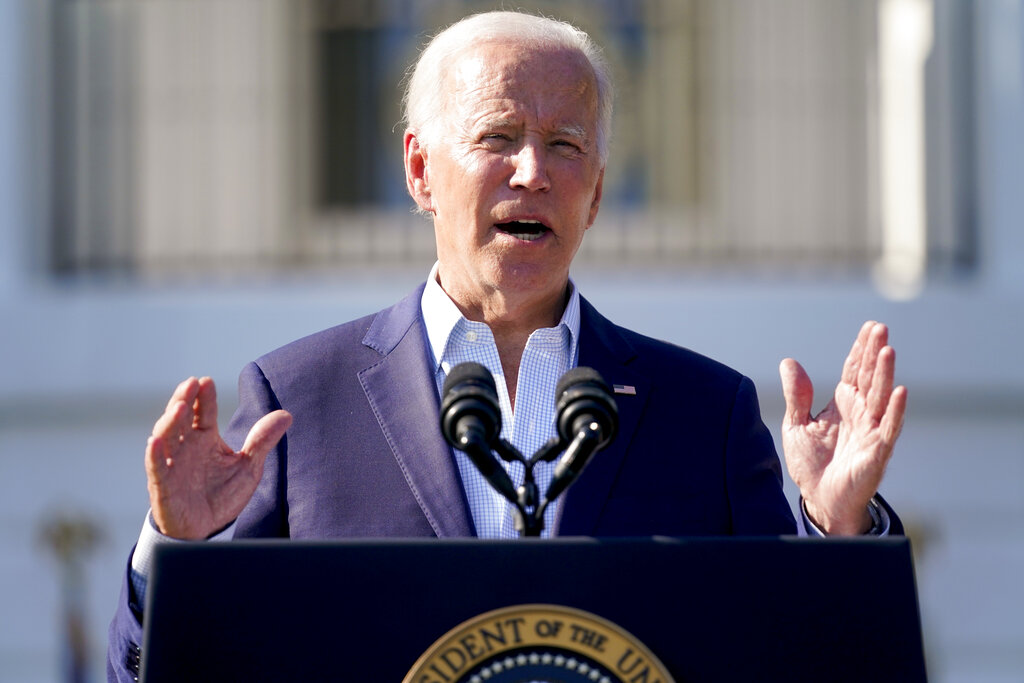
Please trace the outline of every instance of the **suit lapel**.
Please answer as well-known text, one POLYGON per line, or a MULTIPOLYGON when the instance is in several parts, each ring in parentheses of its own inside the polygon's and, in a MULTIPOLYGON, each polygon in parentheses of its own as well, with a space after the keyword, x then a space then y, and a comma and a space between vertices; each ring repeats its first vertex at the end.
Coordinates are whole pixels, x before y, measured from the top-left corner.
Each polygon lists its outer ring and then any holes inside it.
POLYGON ((650 380, 630 368, 629 364, 637 355, 634 349, 619 333, 613 324, 601 315, 585 300, 581 298, 581 323, 579 347, 579 365, 595 368, 609 385, 623 385, 635 388, 635 395, 615 394, 619 417, 619 432, 609 446, 595 454, 576 482, 566 491, 555 520, 555 534, 564 536, 592 534, 636 430, 649 394, 650 380))
POLYGON ((381 360, 359 373, 360 382, 382 430, 414 495, 431 526, 439 537, 462 537, 475 535, 474 529, 457 467, 438 426, 439 402, 420 311, 421 287, 403 301, 377 315, 362 342, 382 354, 381 360))

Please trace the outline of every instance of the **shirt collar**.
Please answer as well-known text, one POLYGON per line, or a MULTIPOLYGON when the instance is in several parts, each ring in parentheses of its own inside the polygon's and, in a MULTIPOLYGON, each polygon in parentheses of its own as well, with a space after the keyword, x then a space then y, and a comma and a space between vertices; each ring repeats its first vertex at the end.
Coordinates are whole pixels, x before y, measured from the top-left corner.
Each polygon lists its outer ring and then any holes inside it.
MULTIPOLYGON (((436 261, 427 279, 421 299, 421 309, 434 363, 435 371, 440 368, 450 336, 458 323, 464 319, 461 312, 440 286, 437 277, 439 265, 436 261)), ((578 289, 570 277, 569 281, 570 297, 557 327, 564 326, 568 329, 568 349, 571 366, 575 366, 577 354, 580 320, 580 305, 578 289)))

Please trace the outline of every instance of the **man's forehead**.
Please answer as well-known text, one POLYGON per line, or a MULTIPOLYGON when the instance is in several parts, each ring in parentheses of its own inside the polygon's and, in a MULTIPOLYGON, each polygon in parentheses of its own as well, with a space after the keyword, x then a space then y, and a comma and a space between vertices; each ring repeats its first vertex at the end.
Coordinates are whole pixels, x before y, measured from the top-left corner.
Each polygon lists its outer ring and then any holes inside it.
POLYGON ((454 77, 452 84, 455 90, 472 89, 540 78, 542 82, 573 83, 573 89, 582 91, 588 88, 596 88, 596 80, 591 66, 585 56, 577 50, 564 46, 542 45, 507 40, 503 41, 488 41, 468 47, 453 56, 449 71, 454 77))
POLYGON ((455 57, 452 72, 454 76, 454 88, 461 90, 469 84, 475 84, 496 77, 497 73, 489 74, 487 60, 477 52, 459 54, 455 57))
MULTIPOLYGON (((552 105, 570 104, 577 96, 591 99, 596 112, 596 80, 591 66, 582 54, 569 48, 548 46, 530 46, 519 43, 502 42, 477 45, 463 51, 454 58, 449 68, 449 92, 457 109, 477 109, 503 101, 507 104, 547 98, 552 105)), ((476 115, 485 114, 477 110, 476 115)))

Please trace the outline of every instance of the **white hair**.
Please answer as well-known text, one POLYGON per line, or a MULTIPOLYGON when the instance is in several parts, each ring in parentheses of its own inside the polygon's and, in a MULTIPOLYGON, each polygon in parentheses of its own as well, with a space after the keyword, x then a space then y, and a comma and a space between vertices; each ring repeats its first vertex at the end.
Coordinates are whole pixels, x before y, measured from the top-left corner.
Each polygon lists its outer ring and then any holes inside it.
POLYGON ((466 47, 490 40, 515 40, 538 46, 575 49, 586 58, 593 70, 597 88, 598 114, 597 148, 602 163, 606 162, 610 140, 613 102, 613 91, 608 64, 601 51, 586 32, 566 22, 519 12, 496 11, 472 15, 461 20, 440 32, 428 43, 411 69, 403 101, 405 126, 425 138, 426 145, 430 143, 430 136, 444 110, 445 89, 440 86, 453 58, 466 47))

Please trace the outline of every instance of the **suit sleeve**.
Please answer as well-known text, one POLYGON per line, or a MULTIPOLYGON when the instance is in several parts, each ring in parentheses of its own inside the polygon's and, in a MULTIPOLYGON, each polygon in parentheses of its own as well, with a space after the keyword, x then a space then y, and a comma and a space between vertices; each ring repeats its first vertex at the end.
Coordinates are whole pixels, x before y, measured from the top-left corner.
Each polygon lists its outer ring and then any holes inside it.
POLYGON ((107 682, 126 683, 138 680, 142 638, 141 609, 138 605, 129 578, 131 568, 130 559, 128 565, 122 576, 121 592, 118 603, 118 608, 110 625, 108 633, 107 664, 107 682))
POLYGON ((781 466, 770 432, 761 419, 759 405, 754 384, 744 376, 738 384, 729 421, 726 451, 726 485, 734 535, 769 535, 797 533, 797 525, 789 503, 784 496, 781 466))
MULTIPOLYGON (((234 537, 288 537, 288 510, 286 494, 286 473, 288 446, 287 433, 269 453, 266 459, 261 480, 249 503, 239 517, 234 537)), ((265 415, 282 407, 269 381, 258 364, 254 362, 244 367, 239 377, 239 405, 224 434, 224 438, 232 448, 240 448, 252 426, 265 415)))

